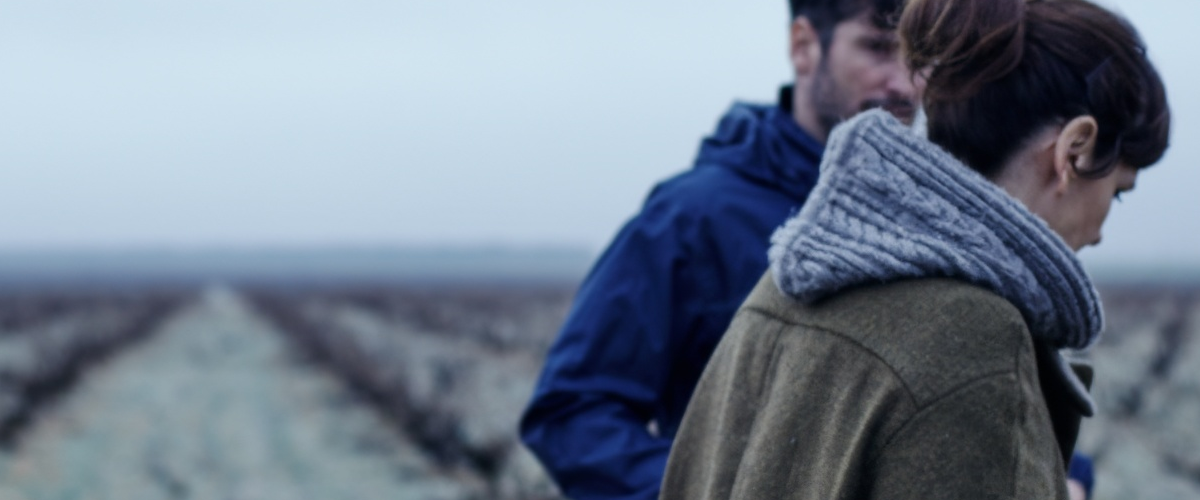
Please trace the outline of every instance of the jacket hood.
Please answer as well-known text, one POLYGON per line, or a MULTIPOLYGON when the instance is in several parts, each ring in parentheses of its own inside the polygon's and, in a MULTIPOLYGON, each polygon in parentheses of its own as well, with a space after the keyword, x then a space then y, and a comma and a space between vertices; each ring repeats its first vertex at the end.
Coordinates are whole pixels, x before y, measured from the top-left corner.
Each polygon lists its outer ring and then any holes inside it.
POLYGON ((791 86, 780 90, 780 103, 776 105, 760 105, 736 102, 722 118, 713 134, 702 142, 695 164, 697 168, 728 168, 755 182, 777 187, 795 198, 804 199, 817 181, 818 171, 816 167, 820 162, 824 146, 801 128, 791 115, 791 86))

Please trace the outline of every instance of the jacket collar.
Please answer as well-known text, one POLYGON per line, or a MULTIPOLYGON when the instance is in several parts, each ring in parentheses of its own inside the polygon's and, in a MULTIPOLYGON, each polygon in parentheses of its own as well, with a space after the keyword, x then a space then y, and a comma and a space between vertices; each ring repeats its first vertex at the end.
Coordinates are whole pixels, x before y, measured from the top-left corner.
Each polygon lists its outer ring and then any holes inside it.
POLYGON ((800 127, 792 116, 792 87, 786 86, 780 89, 778 105, 763 105, 736 103, 726 112, 714 132, 702 142, 695 164, 697 168, 728 168, 753 181, 779 189, 798 200, 804 200, 817 182, 818 168, 825 147, 800 127))
POLYGON ((1080 428, 1082 418, 1095 416, 1095 404, 1087 394, 1092 380, 1092 371, 1090 365, 1078 363, 1068 363, 1060 352, 1040 343, 1035 343, 1035 357, 1038 369, 1040 386, 1065 467, 1069 464, 1074 451, 1080 428))

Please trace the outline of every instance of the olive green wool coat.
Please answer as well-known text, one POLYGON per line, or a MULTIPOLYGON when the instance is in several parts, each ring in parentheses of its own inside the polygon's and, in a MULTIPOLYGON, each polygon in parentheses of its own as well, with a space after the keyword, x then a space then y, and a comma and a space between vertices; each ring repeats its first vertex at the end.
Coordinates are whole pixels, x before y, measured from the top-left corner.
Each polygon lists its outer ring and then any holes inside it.
POLYGON ((779 292, 768 273, 745 302, 713 356, 695 392, 671 452, 661 496, 665 500, 746 499, 1067 499, 1065 461, 1073 447, 1082 412, 1065 395, 1065 379, 1050 349, 1035 345, 1020 313, 1010 302, 987 290, 949 279, 921 279, 857 288, 807 306, 779 292))

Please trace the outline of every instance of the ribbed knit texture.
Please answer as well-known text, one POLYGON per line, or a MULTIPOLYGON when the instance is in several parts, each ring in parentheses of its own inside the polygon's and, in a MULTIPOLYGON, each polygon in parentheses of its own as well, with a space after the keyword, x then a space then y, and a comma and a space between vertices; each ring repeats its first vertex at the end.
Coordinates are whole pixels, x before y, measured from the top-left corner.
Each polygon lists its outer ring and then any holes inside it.
POLYGON ((1096 341, 1104 325, 1099 296, 1071 248, 1041 220, 1003 190, 928 140, 921 138, 884 111, 870 111, 850 120, 833 130, 822 164, 820 180, 804 207, 773 234, 769 256, 774 280, 783 293, 809 303, 853 286, 924 277, 943 277, 960 279, 988 289, 1009 300, 1021 311, 1034 337, 1058 348, 1084 349, 1096 341))

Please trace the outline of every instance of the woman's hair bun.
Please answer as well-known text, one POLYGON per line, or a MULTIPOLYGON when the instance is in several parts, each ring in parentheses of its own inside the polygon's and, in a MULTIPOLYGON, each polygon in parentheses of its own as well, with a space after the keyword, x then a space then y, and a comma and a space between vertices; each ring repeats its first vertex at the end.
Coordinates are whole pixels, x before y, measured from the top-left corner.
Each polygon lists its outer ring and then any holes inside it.
POLYGON ((1099 126, 1092 169, 1076 172, 1089 178, 1107 175, 1119 162, 1142 169, 1160 160, 1169 143, 1170 112, 1162 79, 1146 56, 1144 45, 1135 28, 1125 19, 1087 0, 910 0, 899 20, 898 33, 907 65, 927 80, 923 101, 929 139, 987 177, 995 178, 1021 146, 1039 130, 1081 116, 1094 116, 1099 126))
POLYGON ((920 71, 927 77, 926 100, 958 100, 971 96, 983 85, 1001 79, 1019 65, 1023 57, 1026 5, 1025 0, 910 0, 903 12, 898 27, 898 31, 906 63, 915 70, 920 71))

